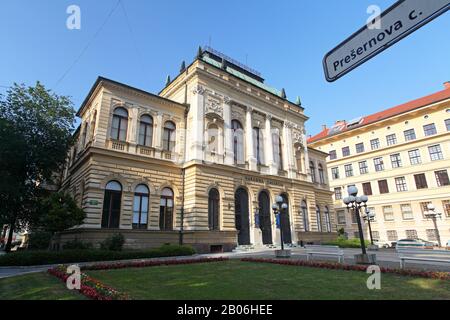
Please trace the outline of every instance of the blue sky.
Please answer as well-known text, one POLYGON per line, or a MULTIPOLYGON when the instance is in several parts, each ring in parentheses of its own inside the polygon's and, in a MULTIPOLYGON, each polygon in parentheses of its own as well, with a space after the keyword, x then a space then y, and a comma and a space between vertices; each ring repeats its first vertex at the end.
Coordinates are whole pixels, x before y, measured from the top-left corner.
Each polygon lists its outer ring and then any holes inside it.
POLYGON ((30 85, 39 80, 58 93, 71 96, 77 109, 82 102, 96 78, 100 75, 156 93, 163 87, 167 75, 176 76, 182 59, 191 62, 199 45, 211 44, 215 48, 261 72, 269 85, 279 88, 284 87, 291 101, 299 94, 310 119, 307 124, 308 134, 314 134, 321 130, 321 124, 333 124, 336 119, 351 119, 368 114, 441 90, 444 82, 450 80, 450 13, 446 13, 370 61, 334 83, 327 83, 323 75, 322 60, 326 53, 362 26, 368 17, 366 10, 369 5, 377 3, 383 10, 393 4, 394 0, 299 0, 284 1, 253 0, 241 1, 233 0, 215 1, 211 0, 171 1, 122 0, 129 23, 120 5, 95 39, 94 36, 118 0, 56 0, 16 0, 0 2, 0 86, 7 86, 17 82, 30 85), (66 8, 73 3, 81 8, 81 30, 67 30, 66 25, 66 8), (74 62, 78 61, 62 81, 58 81, 74 62), (88 44, 87 50, 79 57, 88 44))

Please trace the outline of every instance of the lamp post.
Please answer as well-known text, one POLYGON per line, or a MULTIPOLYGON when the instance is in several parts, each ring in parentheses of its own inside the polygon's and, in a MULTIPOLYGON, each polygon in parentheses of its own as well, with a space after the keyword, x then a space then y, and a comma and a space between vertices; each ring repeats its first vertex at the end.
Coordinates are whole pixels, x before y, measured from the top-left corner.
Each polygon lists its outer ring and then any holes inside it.
POLYGON ((373 220, 375 216, 374 214, 370 212, 369 208, 366 207, 365 210, 366 215, 364 216, 363 217, 364 220, 368 222, 370 238, 372 246, 373 245, 374 245, 372 233, 371 224, 371 222, 375 220, 373 220))
POLYGON ((364 238, 360 214, 360 208, 367 208, 368 197, 366 195, 358 196, 358 189, 354 186, 348 187, 348 192, 349 196, 343 199, 343 201, 347 208, 347 210, 353 209, 357 222, 359 232, 360 244, 361 242, 362 255, 355 255, 355 259, 357 263, 366 264, 375 263, 376 255, 372 254, 368 255, 366 249, 364 238))
POLYGON ((282 218, 282 214, 286 214, 286 210, 288 207, 287 203, 285 203, 283 197, 279 196, 277 196, 275 200, 277 202, 272 205, 272 209, 276 217, 278 216, 279 220, 280 232, 281 247, 281 251, 280 252, 276 252, 277 257, 289 257, 290 255, 290 250, 289 252, 284 250, 284 245, 283 228, 282 223, 283 219, 282 218))
POLYGON ((440 218, 442 214, 441 213, 437 213, 436 210, 435 206, 431 203, 430 203, 427 205, 428 211, 425 215, 426 218, 430 218, 433 221, 434 227, 436 231, 436 236, 438 243, 439 247, 441 247, 441 241, 439 232, 437 224, 437 217, 439 217, 440 218))

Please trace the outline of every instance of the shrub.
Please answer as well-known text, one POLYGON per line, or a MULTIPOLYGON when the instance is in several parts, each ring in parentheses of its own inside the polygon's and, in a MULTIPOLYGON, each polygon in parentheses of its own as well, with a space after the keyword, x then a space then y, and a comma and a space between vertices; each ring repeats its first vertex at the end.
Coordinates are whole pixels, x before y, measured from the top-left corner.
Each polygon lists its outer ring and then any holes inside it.
POLYGON ((193 255, 195 252, 190 246, 165 245, 159 248, 144 250, 131 250, 117 251, 93 249, 76 250, 50 251, 38 250, 40 251, 24 251, 11 253, 0 256, 0 266, 27 266, 53 264, 85 262, 122 260, 133 259, 141 259, 162 257, 185 256, 193 255))
MULTIPOLYGON (((338 246, 341 248, 359 248, 361 247, 360 240, 359 238, 350 239, 346 239, 342 237, 339 237, 337 240, 325 242, 321 244, 326 245, 331 245, 338 246)), ((370 245, 370 241, 365 241, 366 246, 370 245)))
POLYGON ((66 242, 63 246, 63 250, 83 250, 92 249, 93 246, 92 243, 83 242, 77 239, 74 239, 74 240, 66 242))
POLYGON ((30 233, 28 241, 28 249, 33 250, 45 250, 49 248, 50 243, 52 236, 53 235, 49 232, 41 231, 37 231, 30 233))
POLYGON ((104 250, 118 251, 122 251, 123 246, 125 241, 124 237, 122 234, 118 233, 111 236, 107 238, 102 242, 100 244, 100 248, 104 250))

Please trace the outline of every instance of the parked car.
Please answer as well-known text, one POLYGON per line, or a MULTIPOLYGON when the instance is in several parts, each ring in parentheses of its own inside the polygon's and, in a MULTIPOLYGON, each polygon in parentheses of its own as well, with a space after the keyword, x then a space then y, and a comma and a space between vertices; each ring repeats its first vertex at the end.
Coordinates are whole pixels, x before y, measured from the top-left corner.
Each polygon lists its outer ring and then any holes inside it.
POLYGON ((434 247, 436 244, 432 242, 421 239, 400 239, 402 240, 398 240, 396 244, 396 248, 401 247, 423 247, 421 248, 428 247, 434 247))
POLYGON ((392 244, 390 244, 392 243, 387 241, 381 240, 374 240, 374 245, 376 245, 380 248, 390 248, 392 244))

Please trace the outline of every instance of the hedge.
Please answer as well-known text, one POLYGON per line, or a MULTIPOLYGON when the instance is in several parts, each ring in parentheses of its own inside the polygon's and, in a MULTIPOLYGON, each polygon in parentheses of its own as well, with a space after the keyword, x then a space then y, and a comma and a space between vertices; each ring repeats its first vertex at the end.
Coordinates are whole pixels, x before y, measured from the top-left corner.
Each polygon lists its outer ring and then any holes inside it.
POLYGON ((97 249, 79 250, 47 251, 40 250, 38 251, 24 251, 11 253, 0 256, 0 266, 31 266, 55 264, 66 263, 85 262, 108 261, 164 257, 183 256, 188 256, 193 255, 196 251, 191 247, 187 246, 165 245, 159 248, 146 250, 135 250, 115 251, 101 250, 97 249))

